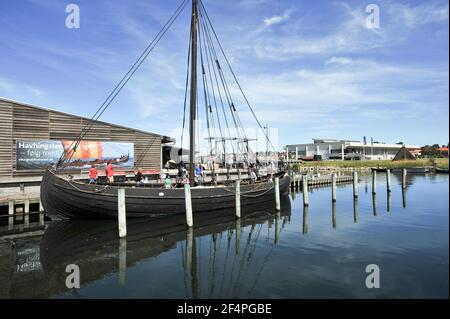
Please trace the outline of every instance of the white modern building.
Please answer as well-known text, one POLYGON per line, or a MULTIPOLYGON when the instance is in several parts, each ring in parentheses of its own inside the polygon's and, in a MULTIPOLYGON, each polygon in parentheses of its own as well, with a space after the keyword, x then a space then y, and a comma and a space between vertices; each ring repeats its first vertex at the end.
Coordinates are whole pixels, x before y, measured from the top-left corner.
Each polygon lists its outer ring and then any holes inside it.
POLYGON ((337 159, 341 160, 348 159, 360 159, 373 160, 392 159, 404 145, 408 150, 417 152, 417 150, 420 150, 420 146, 415 145, 391 144, 379 142, 367 143, 352 140, 322 139, 314 138, 313 143, 286 145, 284 150, 288 152, 290 159, 302 159, 307 160, 320 159, 324 160, 333 159, 337 159))

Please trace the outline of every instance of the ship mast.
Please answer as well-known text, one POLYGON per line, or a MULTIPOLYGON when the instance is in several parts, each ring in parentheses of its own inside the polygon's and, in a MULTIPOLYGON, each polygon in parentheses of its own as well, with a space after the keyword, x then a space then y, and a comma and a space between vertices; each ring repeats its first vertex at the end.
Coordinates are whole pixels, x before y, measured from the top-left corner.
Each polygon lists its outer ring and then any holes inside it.
POLYGON ((192 6, 191 29, 191 65, 190 98, 190 137, 189 174, 190 185, 193 186, 195 185, 195 127, 197 108, 197 40, 198 18, 198 0, 192 0, 192 6))

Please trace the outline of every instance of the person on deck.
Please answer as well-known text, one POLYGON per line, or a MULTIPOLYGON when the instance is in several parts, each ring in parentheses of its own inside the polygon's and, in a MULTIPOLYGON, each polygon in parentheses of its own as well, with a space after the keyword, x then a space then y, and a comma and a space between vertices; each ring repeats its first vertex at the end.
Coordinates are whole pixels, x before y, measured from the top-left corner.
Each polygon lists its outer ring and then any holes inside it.
POLYGON ((178 171, 178 182, 182 182, 184 178, 185 172, 184 162, 182 161, 180 161, 178 171))
POLYGON ((165 188, 168 189, 172 188, 171 181, 171 179, 169 175, 167 173, 165 180, 165 188))
POLYGON ((93 165, 92 165, 89 171, 89 184, 95 184, 97 181, 98 176, 98 172, 95 166, 93 165))
POLYGON ((195 176, 197 183, 202 184, 203 182, 203 170, 200 164, 197 164, 195 168, 195 176))
POLYGON ((142 169, 140 168, 138 168, 138 170, 136 174, 135 175, 135 180, 137 183, 141 183, 143 179, 142 169))
POLYGON ((113 168, 111 162, 107 162, 107 166, 106 167, 105 172, 107 179, 108 183, 110 183, 110 184, 114 182, 114 175, 113 168))

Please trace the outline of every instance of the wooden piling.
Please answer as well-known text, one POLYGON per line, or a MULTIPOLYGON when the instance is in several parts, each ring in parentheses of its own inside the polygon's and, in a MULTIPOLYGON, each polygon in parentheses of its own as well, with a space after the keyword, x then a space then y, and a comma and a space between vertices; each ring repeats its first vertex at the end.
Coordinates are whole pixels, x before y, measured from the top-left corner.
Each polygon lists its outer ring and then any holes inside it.
POLYGON ((191 191, 190 186, 191 185, 187 184, 184 186, 185 194, 185 200, 186 214, 186 218, 187 226, 192 228, 193 224, 192 208, 191 191))
POLYGON ((126 263, 127 257, 127 242, 126 238, 121 238, 119 242, 119 285, 123 287, 124 286, 125 286, 126 281, 126 277, 127 261, 126 263))
POLYGON ((304 205, 307 206, 309 205, 309 199, 308 188, 307 175, 305 175, 304 174, 302 183, 303 201, 304 205))
POLYGON ((124 239, 127 235, 126 218, 126 211, 125 194, 125 190, 124 188, 120 188, 119 190, 118 188, 118 217, 119 237, 124 239))
POLYGON ((372 194, 372 198, 373 210, 373 215, 376 216, 377 216, 376 200, 376 194, 372 194))
POLYGON ((354 199, 353 205, 354 203, 354 223, 358 223, 359 217, 358 199, 356 196, 354 199))
POLYGON ((274 182, 275 184, 275 196, 276 206, 276 210, 279 211, 281 210, 280 203, 280 198, 279 181, 279 177, 276 177, 274 182))
POLYGON ((353 173, 353 197, 356 198, 358 197, 358 175, 356 170, 354 170, 353 173))
POLYGON ((407 171, 406 169, 402 169, 402 188, 405 189, 406 189, 406 181, 407 171))
POLYGON ((241 233, 241 219, 237 219, 236 222, 236 255, 240 255, 240 251, 241 233))
POLYGON ((309 207, 308 206, 304 206, 303 209, 303 234, 307 234, 308 232, 308 211, 309 207))
POLYGON ((337 192, 336 185, 336 173, 333 173, 332 176, 332 201, 335 202, 336 200, 336 190, 337 192))
POLYGON ((44 212, 44 209, 41 201, 39 201, 39 212, 44 212))
POLYGON ((275 223, 275 236, 274 243, 277 244, 279 243, 281 230, 281 215, 280 211, 278 211, 276 212, 275 223))
POLYGON ((235 194, 236 212, 236 217, 239 218, 241 217, 241 209, 240 192, 240 182, 238 179, 235 183, 235 194))
POLYGON ((335 228, 337 227, 336 216, 336 203, 334 200, 332 203, 332 227, 335 228))
POLYGON ((14 215, 14 201, 9 201, 8 204, 8 214, 10 215, 14 215))
POLYGON ((376 194, 376 181, 377 173, 374 169, 372 172, 372 194, 376 194))
POLYGON ((25 214, 29 214, 30 210, 30 202, 27 198, 25 201, 24 199, 24 212, 25 214))
POLYGON ((406 208, 406 190, 404 187, 402 190, 402 204, 403 208, 406 208))
POLYGON ((387 188, 387 192, 390 193, 391 191, 391 178, 390 169, 387 169, 386 172, 386 178, 387 188))
POLYGON ((391 204, 392 194, 393 193, 389 192, 387 194, 387 212, 390 212, 391 208, 391 204))
POLYGON ((185 263, 187 272, 190 273, 192 266, 193 250, 194 242, 194 238, 193 229, 194 228, 190 227, 187 229, 186 238, 186 261, 185 263))

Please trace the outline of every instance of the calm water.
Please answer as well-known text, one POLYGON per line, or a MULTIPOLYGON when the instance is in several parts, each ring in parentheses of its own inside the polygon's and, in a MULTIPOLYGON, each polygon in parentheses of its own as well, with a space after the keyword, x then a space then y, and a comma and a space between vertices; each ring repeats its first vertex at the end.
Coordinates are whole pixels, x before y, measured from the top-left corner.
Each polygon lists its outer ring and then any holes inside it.
POLYGON ((449 175, 409 175, 406 193, 402 194, 399 176, 392 176, 393 189, 391 199, 387 198, 384 174, 379 173, 377 194, 374 202, 369 178, 363 176, 359 186, 359 199, 355 210, 351 184, 338 187, 336 205, 331 204, 331 189, 327 187, 311 190, 309 209, 303 210, 302 193, 294 193, 284 199, 282 212, 276 215, 269 206, 268 211, 251 214, 237 223, 230 212, 213 220, 196 219, 198 226, 191 232, 186 232, 182 218, 155 222, 141 221, 129 221, 128 238, 119 242, 117 238, 117 225, 113 222, 66 222, 49 223, 44 235, 1 243, 0 248, 0 297, 89 298, 315 298, 448 298, 449 282, 449 175), (69 264, 79 265, 81 274, 81 290, 68 290, 65 285, 66 276, 65 267, 69 264), (367 289, 365 285, 367 264, 377 264, 381 271, 380 289, 367 289))

